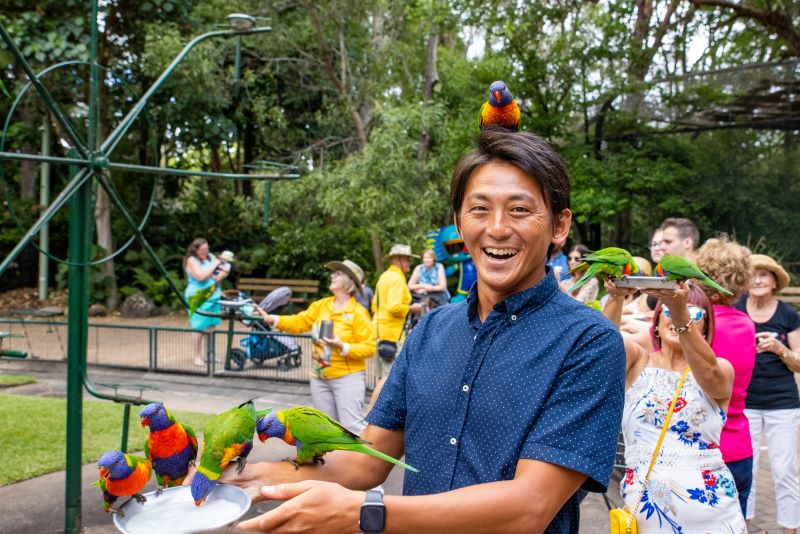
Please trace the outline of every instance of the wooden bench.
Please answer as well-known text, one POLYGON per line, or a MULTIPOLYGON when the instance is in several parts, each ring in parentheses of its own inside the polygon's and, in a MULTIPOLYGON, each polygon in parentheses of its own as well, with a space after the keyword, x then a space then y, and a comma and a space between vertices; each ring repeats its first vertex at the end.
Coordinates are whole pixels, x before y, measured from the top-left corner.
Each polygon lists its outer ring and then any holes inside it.
POLYGON ((289 303, 302 304, 308 304, 316 295, 319 291, 319 280, 304 280, 261 278, 239 278, 236 289, 245 292, 256 300, 262 298, 270 292, 280 287, 289 287, 292 291, 292 296, 289 303))
POLYGON ((788 303, 796 304, 800 304, 800 287, 786 287, 776 295, 778 299, 788 303))

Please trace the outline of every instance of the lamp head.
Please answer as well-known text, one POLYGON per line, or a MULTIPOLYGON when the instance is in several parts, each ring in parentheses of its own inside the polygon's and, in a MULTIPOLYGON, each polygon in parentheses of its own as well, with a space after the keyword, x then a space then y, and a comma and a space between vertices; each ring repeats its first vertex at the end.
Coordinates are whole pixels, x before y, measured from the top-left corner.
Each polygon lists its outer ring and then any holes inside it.
POLYGON ((240 31, 244 31, 249 30, 255 27, 256 22, 256 18, 250 15, 239 13, 232 13, 227 16, 228 21, 231 26, 234 30, 240 31))

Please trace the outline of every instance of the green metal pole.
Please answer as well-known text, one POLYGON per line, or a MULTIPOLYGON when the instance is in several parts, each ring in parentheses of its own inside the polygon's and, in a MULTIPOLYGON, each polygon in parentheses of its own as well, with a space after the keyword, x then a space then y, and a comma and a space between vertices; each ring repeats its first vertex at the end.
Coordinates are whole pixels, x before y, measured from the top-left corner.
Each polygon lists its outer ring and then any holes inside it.
MULTIPOLYGON (((39 234, 39 247, 40 251, 39 258, 38 297, 40 301, 46 300, 48 295, 49 261, 48 255, 49 247, 49 226, 45 223, 42 227, 39 234)), ((45 206, 49 204, 50 188, 50 162, 43 162, 40 168, 40 195, 39 202, 41 206, 45 206)), ((43 128, 42 137, 42 155, 46 156, 50 156, 51 130, 48 113, 45 113, 42 124, 43 128)))
POLYGON ((241 60, 242 40, 242 36, 237 36, 235 54, 235 81, 238 83, 240 79, 241 71, 241 60))
POLYGON ((127 403, 124 404, 121 444, 120 450, 124 453, 128 452, 127 451, 128 439, 128 430, 129 426, 131 405, 127 403))
POLYGON ((65 533, 77 533, 81 531, 81 478, 83 374, 87 341, 89 272, 89 251, 90 243, 87 239, 90 208, 91 183, 85 180, 70 201, 69 226, 69 261, 68 310, 67 393, 67 435, 66 458, 65 533))

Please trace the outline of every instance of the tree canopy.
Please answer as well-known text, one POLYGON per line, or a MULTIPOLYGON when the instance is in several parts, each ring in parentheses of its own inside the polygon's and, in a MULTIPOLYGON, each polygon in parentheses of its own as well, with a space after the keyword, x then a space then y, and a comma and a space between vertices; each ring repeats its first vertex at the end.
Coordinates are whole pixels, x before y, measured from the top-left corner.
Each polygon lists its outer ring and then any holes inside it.
MULTIPOLYGON (((144 164, 168 163, 180 168, 246 172, 268 160, 301 167, 303 179, 272 184, 172 177, 158 181, 155 206, 145 233, 177 273, 184 249, 195 235, 208 238, 214 251, 229 249, 237 253, 237 272, 283 278, 323 278, 325 261, 347 257, 361 264, 371 278, 380 270, 382 254, 392 242, 408 242, 419 251, 426 231, 452 222, 448 196, 450 175, 458 158, 469 150, 478 129, 478 112, 492 80, 504 79, 522 109, 522 127, 544 137, 560 150, 570 167, 575 218, 571 240, 595 247, 619 244, 645 256, 650 231, 668 216, 688 216, 699 224, 703 238, 726 231, 758 251, 776 255, 792 270, 800 268, 800 244, 792 235, 800 220, 797 140, 800 42, 800 4, 794 0, 669 0, 605 1, 409 0, 405 1, 217 0, 104 0, 101 5, 99 62, 105 66, 101 129, 107 133, 193 35, 224 27, 227 12, 251 13, 273 31, 242 39, 240 76, 236 71, 236 39, 216 40, 198 46, 170 77, 118 151, 122 159, 144 164), (270 193, 269 225, 262 225, 262 197, 270 193), (771 109, 788 120, 764 122, 771 109)), ((89 59, 90 12, 85 2, 77 0, 0 0, 0 18, 37 71, 60 61, 89 59)), ((33 164, 1 160, 8 209, 0 217, 0 248, 7 252, 42 209, 34 197, 38 171, 33 164)), ((5 149, 41 153, 41 133, 49 118, 34 93, 29 91, 11 117, 5 149)), ((46 84, 67 107, 74 122, 85 125, 88 67, 72 64, 47 77, 46 84)), ((118 286, 153 285, 150 268, 135 245, 111 270, 102 271, 100 300, 118 286)), ((119 215, 97 195, 98 255, 124 242, 130 234, 119 215)), ((0 47, 0 118, 6 120, 13 99, 27 80, 9 52, 0 47)), ((111 175, 137 215, 144 216, 153 186, 151 178, 115 172, 111 175)), ((55 129, 50 152, 66 156, 67 142, 55 129)), ((53 191, 65 183, 67 169, 53 168, 53 191)), ((65 212, 53 223, 52 234, 66 236, 65 212)), ((21 271, 35 273, 30 255, 21 258, 21 271)), ((65 257, 65 239, 54 240, 54 253, 65 257)))

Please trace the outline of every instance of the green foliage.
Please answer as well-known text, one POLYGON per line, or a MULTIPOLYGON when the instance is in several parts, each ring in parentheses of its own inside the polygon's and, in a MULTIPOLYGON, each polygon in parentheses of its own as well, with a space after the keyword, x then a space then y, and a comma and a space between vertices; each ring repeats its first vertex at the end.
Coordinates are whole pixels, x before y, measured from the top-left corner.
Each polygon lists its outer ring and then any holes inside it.
MULTIPOLYGON (((4 451, 0 458, 0 485, 24 480, 65 468, 66 424, 66 400, 60 399, 0 394, 0 425, 4 430, 0 435, 0 448, 4 451)), ((107 402, 89 401, 83 403, 83 442, 82 463, 94 462, 107 450, 119 448, 123 413, 122 405, 107 402)), ((147 434, 136 417, 132 417, 129 426, 129 450, 141 454, 147 434)), ((200 435, 211 415, 188 412, 175 412, 176 418, 189 425, 200 435)))
MULTIPOLYGON (((130 266, 130 273, 122 273, 127 278, 132 272, 133 278, 131 285, 120 287, 119 291, 124 297, 128 297, 140 291, 147 297, 151 299, 156 306, 166 306, 172 309, 181 309, 183 305, 179 297, 171 289, 166 278, 164 278, 144 251, 132 250, 126 253, 123 265, 130 266)), ((161 247, 156 251, 163 263, 169 265, 174 263, 176 254, 168 254, 165 248, 161 247)), ((183 278, 179 271, 172 269, 167 271, 170 278, 181 290, 184 286, 183 278)))

